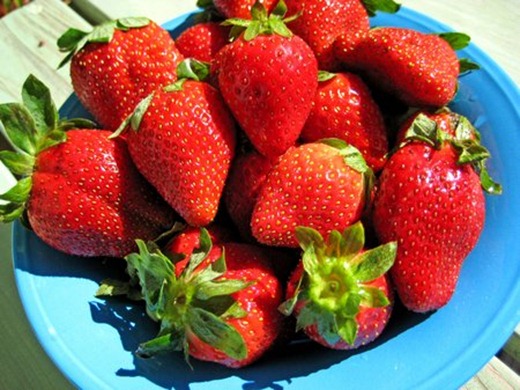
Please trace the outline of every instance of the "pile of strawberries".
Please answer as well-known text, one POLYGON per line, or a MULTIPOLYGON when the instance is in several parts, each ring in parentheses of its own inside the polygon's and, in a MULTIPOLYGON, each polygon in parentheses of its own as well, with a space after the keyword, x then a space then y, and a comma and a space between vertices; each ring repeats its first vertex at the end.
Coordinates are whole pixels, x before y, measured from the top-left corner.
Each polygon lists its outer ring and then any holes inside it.
POLYGON ((289 342, 296 331, 302 331, 311 339, 332 349, 353 349, 371 342, 383 332, 397 298, 411 311, 428 312, 445 306, 452 297, 463 262, 477 242, 485 220, 485 192, 500 194, 501 188, 487 173, 485 162, 490 156, 469 120, 447 108, 457 91, 459 74, 479 67, 466 59, 459 59, 455 51, 468 45, 469 36, 455 33, 429 34, 403 28, 370 26, 370 18, 376 11, 397 12, 400 6, 391 0, 263 0, 218 0, 201 2, 207 8, 195 24, 173 39, 166 30, 146 18, 122 18, 96 27, 90 32, 69 29, 58 41, 59 48, 68 54, 63 63, 71 62, 71 78, 76 95, 98 123, 82 119, 59 118, 47 87, 31 75, 23 85, 22 102, 0 105, 1 126, 15 151, 0 151, 0 160, 20 178, 17 185, 1 196, 0 219, 6 223, 19 218, 45 242, 63 252, 78 256, 126 258, 128 275, 127 281, 104 280, 97 294, 101 296, 125 295, 145 301, 147 314, 161 325, 157 338, 142 343, 136 354, 145 357, 169 350, 232 367, 242 367, 257 360, 276 345, 289 342))

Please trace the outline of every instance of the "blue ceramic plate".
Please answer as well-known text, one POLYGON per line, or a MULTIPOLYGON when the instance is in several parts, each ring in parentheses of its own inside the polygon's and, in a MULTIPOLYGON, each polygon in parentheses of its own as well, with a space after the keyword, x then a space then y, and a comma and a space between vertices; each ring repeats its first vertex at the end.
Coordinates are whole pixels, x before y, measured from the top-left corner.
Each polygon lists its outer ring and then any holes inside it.
MULTIPOLYGON (((490 162, 490 172, 505 188, 503 196, 487 198, 487 219, 484 232, 477 246, 465 263, 457 290, 451 302, 444 308, 429 315, 420 315, 398 310, 382 337, 371 345, 353 352, 342 352, 326 350, 308 342, 296 343, 248 368, 237 370, 227 369, 214 364, 195 362, 193 372, 178 353, 150 360, 138 360, 132 353, 141 341, 151 339, 156 333, 156 325, 146 318, 142 306, 121 301, 106 302, 93 297, 101 279, 120 271, 103 262, 66 256, 51 249, 18 224, 14 224, 14 257, 16 277, 22 300, 31 323, 42 345, 57 365, 74 384, 83 389, 156 389, 164 388, 187 389, 254 389, 273 388, 315 389, 325 385, 330 389, 439 389, 458 388, 482 368, 507 340, 520 319, 520 226, 519 183, 517 179, 520 138, 520 94, 516 86, 492 60, 472 44, 460 54, 479 63, 483 69, 462 77, 460 91, 452 107, 469 117, 481 131, 484 143, 494 156, 490 162)), ((409 9, 403 9, 396 15, 381 15, 372 20, 375 25, 396 25, 426 31, 449 31, 447 27, 409 9)), ((60 111, 67 117, 82 115, 84 111, 75 97, 71 97, 60 111)), ((189 14, 171 21, 165 25, 174 35, 191 23, 189 14)))

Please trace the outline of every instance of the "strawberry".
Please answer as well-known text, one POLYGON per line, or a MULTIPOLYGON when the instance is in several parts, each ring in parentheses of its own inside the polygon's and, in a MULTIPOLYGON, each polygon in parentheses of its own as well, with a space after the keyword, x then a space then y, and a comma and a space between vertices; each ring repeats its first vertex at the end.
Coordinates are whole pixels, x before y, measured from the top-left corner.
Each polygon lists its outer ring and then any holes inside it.
POLYGON ((370 26, 369 17, 367 12, 360 0, 286 0, 288 10, 290 14, 299 14, 300 16, 288 24, 291 31, 306 41, 315 53, 319 64, 319 68, 323 70, 336 71, 339 69, 339 63, 336 59, 334 54, 333 45, 336 38, 342 30, 347 28, 351 31, 367 31, 370 26))
POLYGON ((191 77, 198 77, 194 72, 195 66, 190 67, 191 60, 179 66, 181 77, 178 82, 156 90, 139 104, 133 114, 128 117, 114 134, 115 137, 126 130, 130 154, 139 170, 164 198, 185 220, 190 225, 198 227, 208 225, 215 217, 234 152, 236 142, 234 121, 219 92, 207 83, 193 79, 186 79, 184 72, 191 72, 191 77))
POLYGON ((373 222, 375 230, 381 242, 398 241, 397 257, 391 272, 400 299, 409 310, 424 312, 435 310, 446 305, 453 295, 464 260, 477 243, 484 224, 485 214, 485 200, 482 188, 491 193, 501 193, 501 187, 492 181, 483 163, 490 154, 480 143, 476 131, 467 120, 459 120, 454 132, 444 132, 442 123, 438 124, 434 115, 432 119, 421 113, 416 118, 408 130, 400 148, 392 155, 381 173, 373 209, 373 222))
POLYGON ((22 94, 24 105, 13 103, 0 105, 0 119, 10 140, 18 152, 4 150, 0 152, 0 160, 16 174, 22 177, 15 186, 0 198, 9 202, 0 206, 0 221, 9 222, 19 217, 26 218, 36 235, 53 248, 72 255, 122 257, 135 249, 135 238, 153 239, 173 224, 176 215, 140 174, 131 159, 125 139, 109 140, 110 131, 82 129, 93 124, 84 120, 59 120, 48 89, 32 75, 24 82, 22 94))
POLYGON ((325 138, 339 138, 354 146, 361 152, 367 163, 375 172, 379 171, 385 163, 388 150, 388 142, 384 119, 378 106, 372 97, 370 91, 363 81, 357 76, 348 72, 333 74, 320 72, 321 78, 311 112, 301 134, 303 142, 313 142, 325 138))
POLYGON ((274 165, 273 161, 253 150, 238 155, 233 162, 226 186, 224 199, 226 208, 231 219, 238 229, 242 237, 250 242, 255 241, 252 235, 251 228, 251 217, 259 194, 268 174, 274 165))
POLYGON ((287 300, 280 306, 280 310, 287 315, 294 314, 297 318, 297 330, 302 330, 313 340, 329 348, 336 349, 354 349, 371 342, 380 335, 388 322, 392 312, 393 302, 393 292, 387 272, 394 262, 397 243, 391 242, 369 250, 364 250, 364 234, 363 225, 359 222, 341 232, 333 230, 326 241, 316 230, 304 227, 296 227, 296 234, 303 252, 302 259, 291 277, 287 291, 287 300))
POLYGON ((261 243, 275 246, 298 247, 295 232, 296 226, 305 226, 316 229, 323 235, 327 235, 333 230, 343 229, 359 220, 365 208, 373 179, 373 174, 358 150, 342 141, 334 138, 291 148, 281 157, 268 175, 259 195, 252 215, 251 226, 254 237, 261 243))
POLYGON ((252 9, 253 21, 228 20, 227 24, 236 24, 248 26, 246 30, 234 41, 217 54, 218 68, 218 80, 221 92, 232 112, 253 145, 260 153, 270 158, 283 154, 298 138, 310 111, 317 86, 317 65, 315 57, 308 45, 300 38, 292 34, 284 24, 285 9, 281 1, 270 16, 258 2, 252 9))
POLYGON ((336 53, 340 61, 349 69, 360 71, 368 81, 397 97, 409 106, 416 107, 441 107, 447 105, 453 98, 457 89, 459 74, 464 71, 474 69, 475 65, 466 60, 459 61, 455 49, 460 49, 469 43, 469 36, 460 33, 438 34, 425 33, 410 29, 395 27, 372 28, 368 33, 356 38, 354 42, 339 44, 336 48, 336 53))
POLYGON ((226 243, 224 247, 213 246, 206 230, 202 229, 200 235, 200 247, 194 250, 188 262, 175 264, 152 244, 149 249, 144 242, 138 240, 139 252, 126 257, 130 274, 139 280, 149 316, 160 323, 160 331, 158 337, 140 345, 136 353, 142 357, 149 357, 161 352, 183 350, 187 361, 190 356, 200 360, 210 361, 234 368, 246 366, 257 360, 272 347, 282 330, 283 316, 277 309, 282 300, 282 286, 274 274, 268 258, 260 247, 244 244, 226 243))
MULTIPOLYGON (((251 19, 251 11, 254 5, 257 1, 255 0, 213 0, 213 4, 217 11, 226 18, 230 18, 251 19)), ((268 11, 270 11, 275 8, 276 0, 258 0, 258 4, 262 4, 268 11)))
POLYGON ((216 22, 203 22, 190 27, 183 31, 175 40, 176 46, 180 53, 186 58, 194 58, 200 61, 207 62, 211 62, 218 51, 226 45, 229 41, 229 37, 230 29, 216 22))
POLYGON ((71 61, 70 72, 73 88, 80 101, 103 127, 112 130, 116 129, 133 110, 136 104, 158 87, 170 84, 176 80, 175 68, 183 59, 168 31, 146 18, 122 18, 94 27, 91 33, 69 28, 58 40, 60 51, 69 52, 59 66, 71 61))

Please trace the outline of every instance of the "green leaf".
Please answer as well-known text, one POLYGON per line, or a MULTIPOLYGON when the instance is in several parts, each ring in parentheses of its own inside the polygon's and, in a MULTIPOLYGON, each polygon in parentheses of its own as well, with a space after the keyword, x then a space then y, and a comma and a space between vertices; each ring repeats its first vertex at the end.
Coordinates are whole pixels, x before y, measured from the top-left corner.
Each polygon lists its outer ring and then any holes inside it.
POLYGON ((190 329, 197 337, 214 348, 224 353, 231 358, 237 360, 241 360, 247 358, 247 349, 244 339, 236 329, 218 317, 211 313, 201 309, 195 308, 190 308, 187 313, 187 316, 190 329))
POLYGON ((95 27, 92 31, 87 37, 88 42, 93 43, 107 43, 111 41, 113 37, 115 30, 115 22, 109 22, 95 27))
POLYGON ((30 113, 34 121, 36 129, 40 136, 44 135, 55 128, 58 121, 58 112, 52 99, 50 90, 38 79, 33 75, 31 73, 25 81, 22 88, 22 95, 23 103, 30 113))
POLYGON ((84 31, 79 30, 74 28, 70 28, 61 36, 60 36, 57 42, 57 46, 61 52, 67 52, 74 51, 79 44, 89 33, 84 31))
POLYGON ((401 5, 392 0, 361 0, 366 9, 369 16, 375 16, 377 11, 388 13, 395 13, 399 11, 401 5))
POLYGON ((36 144, 36 136, 37 132, 36 125, 28 109, 21 104, 17 103, 0 104, 0 129, 3 134, 18 151, 26 153, 32 156, 36 154, 37 147, 36 144))
POLYGON ((262 33, 262 26, 259 22, 254 21, 249 24, 244 33, 244 40, 246 41, 250 41, 252 40, 262 33))
POLYGON ((45 137, 41 138, 40 142, 38 146, 38 152, 40 152, 48 148, 64 142, 67 140, 67 135, 64 131, 60 130, 53 130, 48 133, 45 137))
POLYGON ((345 318, 339 319, 337 326, 337 333, 341 338, 345 342, 349 345, 353 345, 356 339, 358 331, 358 324, 354 318, 349 317, 345 318))
POLYGON ((452 145, 458 150, 459 155, 457 163, 460 164, 464 164, 473 163, 479 161, 484 160, 490 157, 489 151, 483 146, 478 141, 470 139, 465 139, 458 141, 456 140, 452 141, 452 145))
POLYGON ((199 61, 192 58, 188 58, 183 61, 178 65, 177 70, 177 75, 179 79, 183 78, 188 79, 199 81, 204 81, 209 77, 210 71, 210 64, 205 62, 199 61))
POLYGON ((396 257, 397 249, 397 243, 392 241, 361 253, 356 259, 357 265, 354 273, 357 280, 361 282, 370 282, 385 274, 393 265, 396 257))
POLYGON ((358 222, 345 229, 342 235, 342 252, 343 256, 348 255, 356 254, 360 252, 363 248, 365 243, 365 231, 362 222, 358 222))
POLYGON ((172 351, 181 351, 184 347, 184 335, 179 332, 173 332, 169 333, 166 333, 146 342, 140 344, 136 351, 136 355, 142 358, 148 358, 156 355, 160 353, 164 353, 172 351))
POLYGON ((9 203, 5 204, 0 204, 0 223, 9 223, 21 218, 25 210, 25 205, 21 205, 16 203, 9 203))
POLYGON ((479 163, 480 169, 479 168, 480 174, 480 179, 483 190, 492 195, 500 195, 503 193, 503 189, 501 185, 493 180, 484 164, 483 161, 479 163))
POLYGON ((280 0, 272 11, 270 16, 273 18, 277 18, 281 20, 286 16, 288 9, 286 4, 284 0, 280 0))
POLYGON ((32 177, 25 177, 17 182, 13 187, 6 192, 0 195, 0 199, 5 201, 12 202, 17 204, 21 204, 25 203, 28 199, 32 186, 32 177))
POLYGON ((218 296, 230 295, 240 291, 254 284, 253 282, 247 282, 239 280, 222 280, 218 281, 210 281, 206 282, 198 288, 195 294, 196 299, 205 300, 218 296))
POLYGON ((273 33, 286 38, 291 38, 293 35, 292 31, 288 28, 285 22, 281 20, 277 21, 275 20, 271 20, 271 24, 273 33))
POLYGON ((123 296, 131 300, 138 301, 143 299, 141 292, 134 287, 131 282, 112 279, 104 279, 100 284, 95 294, 96 297, 108 297, 123 296))
POLYGON ((261 2, 257 1, 256 0, 251 9, 251 12, 252 20, 257 21, 267 21, 268 17, 268 13, 267 10, 261 2))
POLYGON ((0 160, 9 170, 9 171, 15 175, 24 176, 30 175, 32 172, 35 160, 33 156, 18 153, 8 150, 0 150, 0 160))
POLYGON ((458 32, 445 32, 437 34, 437 35, 448 43, 455 51, 463 49, 468 46, 471 40, 470 36, 464 33, 458 32))
POLYGON ((299 226, 295 228, 295 234, 298 242, 301 248, 305 251, 310 247, 321 248, 325 248, 325 242, 323 238, 320 233, 316 230, 309 227, 299 226))
POLYGON ((336 77, 336 73, 320 70, 319 72, 318 70, 318 82, 324 82, 332 79, 336 77))
POLYGON ((310 302, 303 306, 298 315, 297 318, 296 330, 298 331, 312 325, 317 324, 320 320, 325 319, 325 315, 322 316, 320 309, 316 307, 312 302, 310 302))
POLYGON ((190 277, 194 272, 197 267, 206 259, 212 248, 212 244, 210 236, 208 232, 205 228, 201 228, 200 231, 199 241, 200 243, 198 248, 194 249, 190 257, 190 259, 187 265, 183 270, 182 275, 186 277, 190 277))
POLYGON ((363 286, 360 292, 362 299, 361 304, 366 307, 372 308, 376 308, 385 307, 389 305, 390 301, 384 292, 380 289, 376 287, 372 286, 363 286))
POLYGON ((145 17, 125 17, 127 18, 123 18, 117 19, 116 23, 116 27, 119 29, 125 30, 144 27, 150 24, 150 19, 149 19, 145 17))
POLYGON ((82 118, 73 118, 71 119, 64 119, 60 120, 57 129, 63 132, 73 129, 92 129, 97 127, 96 123, 88 119, 82 118))
POLYGON ((475 70, 479 70, 481 68, 479 64, 474 62, 467 58, 461 58, 459 61, 459 66, 460 68, 459 73, 462 74, 475 70))
POLYGON ((131 117, 130 124, 133 131, 138 131, 142 122, 143 118, 149 107, 156 93, 152 92, 152 93, 142 100, 136 107, 131 117))
POLYGON ((192 302, 192 307, 197 307, 206 311, 210 312, 219 317, 223 319, 232 318, 243 318, 248 314, 241 308, 233 297, 229 295, 219 295, 203 300, 198 300, 195 296, 192 302))
POLYGON ((404 138, 404 142, 413 141, 421 141, 426 143, 436 148, 440 148, 441 140, 440 129, 435 121, 424 114, 420 113, 414 120, 411 125, 406 132, 404 138))

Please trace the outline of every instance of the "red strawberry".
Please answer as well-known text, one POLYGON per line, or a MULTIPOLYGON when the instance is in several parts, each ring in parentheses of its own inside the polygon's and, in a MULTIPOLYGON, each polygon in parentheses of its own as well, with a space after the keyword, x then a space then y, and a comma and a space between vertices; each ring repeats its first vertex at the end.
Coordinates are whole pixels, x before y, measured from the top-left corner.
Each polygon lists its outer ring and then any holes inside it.
POLYGON ((391 273, 401 300, 408 309, 419 312, 427 312, 444 306, 451 298, 455 289, 463 262, 476 244, 484 224, 485 212, 485 200, 481 186, 491 193, 500 193, 500 186, 492 182, 483 164, 489 153, 480 144, 472 129, 465 126, 470 121, 460 121, 461 126, 455 130, 455 136, 443 132, 436 122, 420 114, 407 132, 405 144, 391 156, 381 174, 373 210, 373 222, 377 235, 382 242, 393 240, 398 242, 397 258, 391 273))
POLYGON ((101 130, 77 129, 90 124, 81 120, 58 120, 58 114, 51 100, 49 90, 36 78, 29 76, 23 87, 24 105, 12 103, 0 106, 0 120, 13 143, 21 152, 1 151, 0 158, 15 174, 23 176, 19 183, 0 198, 9 202, 0 207, 0 221, 9 222, 21 216, 25 210, 31 227, 40 238, 54 248, 72 255, 122 257, 135 249, 135 238, 152 240, 174 223, 175 214, 138 172, 130 157, 125 139, 109 140, 110 131, 101 130))
POLYGON ((300 13, 300 16, 288 24, 291 31, 305 40, 313 50, 317 58, 319 64, 319 68, 323 70, 335 71, 339 69, 340 65, 335 56, 333 46, 335 39, 343 30, 348 28, 351 31, 368 31, 370 25, 368 13, 360 0, 286 0, 288 10, 291 15, 300 13))
POLYGON ((361 152, 367 163, 375 172, 379 171, 385 163, 388 150, 388 142, 385 124, 380 109, 372 97, 369 89, 359 77, 351 73, 340 73, 336 74, 320 73, 322 80, 319 84, 312 110, 301 134, 302 141, 313 142, 325 138, 339 138, 356 147, 361 152))
POLYGON ((364 76, 373 84, 396 96, 409 106, 420 107, 440 107, 448 104, 453 98, 456 92, 459 72, 471 69, 464 61, 464 68, 460 67, 459 60, 454 48, 458 49, 464 47, 469 41, 469 37, 462 34, 429 34, 410 29, 394 27, 373 28, 350 47, 337 48, 336 52, 341 62, 350 69, 361 71, 364 76))
POLYGON ((203 22, 188 28, 181 33, 175 41, 178 49, 185 58, 194 58, 200 61, 211 62, 218 51, 229 43, 229 37, 230 29, 216 22, 203 22))
MULTIPOLYGON (((251 19, 251 11, 253 7, 257 0, 213 0, 213 3, 218 12, 226 18, 230 18, 251 19)), ((271 11, 275 6, 277 0, 258 0, 258 4, 262 4, 267 10, 271 11)))
POLYGON ((396 252, 396 243, 392 242, 369 250, 364 250, 364 232, 362 224, 358 222, 342 232, 332 231, 326 242, 318 232, 310 228, 298 227, 296 233, 303 251, 302 260, 291 277, 287 291, 287 301, 279 308, 286 316, 293 313, 297 318, 297 330, 301 329, 313 340, 329 348, 336 349, 354 349, 371 342, 380 335, 389 320, 393 305, 393 292, 387 273, 394 261, 396 252))
POLYGON ((171 83, 176 80, 175 68, 183 59, 168 31, 146 18, 123 18, 94 27, 89 33, 74 29, 70 29, 59 38, 58 43, 60 50, 69 53, 60 66, 71 60, 70 70, 73 88, 80 101, 105 128, 115 130, 141 100, 157 88, 171 83))
POLYGON ((281 284, 275 276, 269 260, 260 247, 244 244, 226 243, 225 247, 213 246, 206 230, 202 228, 200 236, 200 248, 195 249, 188 263, 176 266, 156 248, 149 249, 142 241, 137 242, 141 253, 127 256, 129 268, 139 280, 149 316, 160 323, 161 329, 157 338, 141 344, 137 352, 139 356, 146 357, 162 352, 174 350, 183 350, 186 357, 191 356, 201 360, 211 361, 230 367, 236 368, 248 365, 260 358, 274 344, 282 329, 283 317, 277 309, 283 297, 281 284))
POLYGON ((217 212, 221 196, 234 153, 236 143, 234 121, 219 92, 208 84, 204 82, 182 78, 176 83, 157 90, 141 102, 132 116, 128 118, 115 135, 126 129, 127 123, 131 124, 131 130, 127 132, 127 136, 130 153, 136 165, 140 171, 174 209, 192 226, 204 226, 212 222, 217 212))
POLYGON ((306 43, 300 38, 291 34, 282 21, 286 11, 278 6, 275 13, 268 16, 266 10, 257 4, 253 10, 254 20, 238 22, 232 19, 229 23, 247 24, 248 28, 232 43, 228 45, 217 55, 219 66, 218 79, 221 92, 232 112, 253 145, 262 154, 271 158, 280 155, 296 142, 309 114, 317 85, 317 64, 313 53, 306 43))
POLYGON ((330 139, 315 143, 311 143, 289 149, 279 160, 268 176, 260 192, 252 217, 251 226, 254 237, 260 242, 268 245, 294 247, 298 247, 295 232, 296 226, 306 226, 316 229, 323 235, 327 235, 333 230, 343 229, 356 222, 361 218, 370 190, 373 175, 358 150, 340 140, 330 139))
POLYGON ((275 162, 254 151, 243 153, 235 158, 231 168, 226 186, 224 199, 226 208, 232 220, 237 227, 242 237, 248 241, 254 241, 251 231, 251 217, 259 194, 268 174, 275 162))

